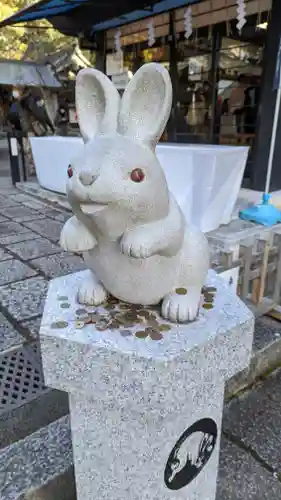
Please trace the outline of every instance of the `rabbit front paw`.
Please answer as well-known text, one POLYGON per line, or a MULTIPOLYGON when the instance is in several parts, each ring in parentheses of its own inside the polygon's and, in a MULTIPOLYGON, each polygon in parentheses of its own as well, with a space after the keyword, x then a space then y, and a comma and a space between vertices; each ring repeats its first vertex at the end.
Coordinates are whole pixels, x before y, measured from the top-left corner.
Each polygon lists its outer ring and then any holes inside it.
POLYGON ((90 250, 94 247, 97 243, 95 238, 81 222, 74 216, 67 220, 67 221, 63 227, 60 237, 60 244, 62 248, 66 251, 75 252, 82 252, 90 250))
POLYGON ((101 283, 95 279, 94 275, 89 275, 88 278, 84 279, 80 285, 78 291, 78 303, 91 306, 97 306, 101 304, 106 301, 107 297, 107 293, 105 289, 101 283))
POLYGON ((144 259, 149 257, 154 254, 156 250, 153 240, 150 235, 146 231, 140 230, 136 230, 124 234, 121 240, 121 252, 125 255, 135 258, 140 259, 144 259))
POLYGON ((188 292, 184 293, 185 289, 181 288, 176 289, 175 292, 169 294, 164 297, 162 304, 161 312, 163 317, 173 322, 181 322, 194 321, 198 315, 200 305, 201 295, 201 289, 194 288, 189 288, 188 292))

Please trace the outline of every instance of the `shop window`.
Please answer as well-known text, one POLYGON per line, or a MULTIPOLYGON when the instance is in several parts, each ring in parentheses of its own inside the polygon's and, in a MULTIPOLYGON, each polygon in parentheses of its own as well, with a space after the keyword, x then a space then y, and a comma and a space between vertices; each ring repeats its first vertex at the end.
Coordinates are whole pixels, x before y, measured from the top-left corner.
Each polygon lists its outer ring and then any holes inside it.
POLYGON ((207 142, 210 132, 210 109, 212 97, 212 90, 209 77, 211 69, 211 56, 210 41, 207 39, 197 39, 190 41, 183 41, 178 43, 178 59, 177 66, 179 78, 178 84, 177 95, 176 121, 175 125, 177 142, 202 143, 207 142))
POLYGON ((217 122, 217 128, 218 142, 222 144, 236 144, 251 145, 256 129, 261 85, 263 50, 263 45, 250 43, 225 37, 222 41, 219 60, 219 78, 217 86, 218 90, 219 114, 217 122))

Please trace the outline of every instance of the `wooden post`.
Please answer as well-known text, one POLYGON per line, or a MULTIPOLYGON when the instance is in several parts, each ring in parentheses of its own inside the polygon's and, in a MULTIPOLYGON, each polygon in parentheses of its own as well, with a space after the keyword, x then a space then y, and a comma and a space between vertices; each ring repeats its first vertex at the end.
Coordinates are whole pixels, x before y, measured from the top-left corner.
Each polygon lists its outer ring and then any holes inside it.
POLYGON ((250 280, 251 268, 252 256, 253 246, 253 242, 251 241, 248 242, 246 241, 241 244, 241 248, 243 251, 243 260, 244 262, 242 279, 241 288, 241 296, 242 300, 247 300, 249 292, 250 280))
POLYGON ((266 240, 265 243, 264 252, 261 269, 260 280, 260 284, 258 296, 258 304, 260 304, 261 303, 264 296, 265 285, 266 281, 267 271, 268 261, 270 248, 270 244, 269 240, 266 240))

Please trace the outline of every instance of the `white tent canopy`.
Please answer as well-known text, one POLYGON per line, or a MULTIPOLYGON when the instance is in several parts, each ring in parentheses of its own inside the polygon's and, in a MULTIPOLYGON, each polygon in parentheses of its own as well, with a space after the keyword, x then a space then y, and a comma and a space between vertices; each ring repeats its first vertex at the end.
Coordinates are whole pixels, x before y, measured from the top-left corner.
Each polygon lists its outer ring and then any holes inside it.
POLYGON ((61 85, 54 75, 50 67, 29 62, 17 61, 0 60, 0 85, 27 86, 31 86, 53 88, 59 88, 61 85))

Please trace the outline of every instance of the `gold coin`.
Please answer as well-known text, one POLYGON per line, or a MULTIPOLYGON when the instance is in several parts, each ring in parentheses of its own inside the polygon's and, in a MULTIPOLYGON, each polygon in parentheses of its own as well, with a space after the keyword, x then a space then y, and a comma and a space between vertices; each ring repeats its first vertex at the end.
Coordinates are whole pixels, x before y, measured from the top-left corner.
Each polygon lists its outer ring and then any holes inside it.
POLYGON ((102 318, 103 317, 99 314, 97 313, 93 313, 89 315, 89 316, 93 322, 96 322, 101 320, 102 318))
POLYGON ((84 327, 85 325, 86 324, 82 321, 79 321, 79 320, 75 322, 75 324, 76 328, 80 329, 84 327))
POLYGON ((115 309, 115 305, 111 304, 107 304, 103 306, 103 309, 107 310, 105 311, 110 311, 115 309))
POLYGON ((108 329, 108 324, 104 322, 99 322, 101 323, 98 323, 95 325, 97 330, 100 331, 104 331, 108 329))
POLYGON ((89 315, 82 315, 78 317, 76 317, 76 319, 77 321, 90 322, 90 318, 89 315))
POLYGON ((132 319, 136 318, 136 312, 134 311, 128 310, 130 311, 125 311, 124 314, 125 317, 128 318, 134 318, 132 319))
POLYGON ((88 309, 84 309, 80 308, 82 309, 76 309, 76 311, 75 311, 78 317, 79 316, 88 316, 89 314, 87 310, 88 309))
POLYGON ((67 327, 68 325, 68 323, 64 321, 58 321, 51 324, 51 326, 52 329, 62 329, 67 327))
POLYGON ((146 338, 148 336, 148 332, 147 331, 139 330, 141 331, 137 331, 135 334, 136 337, 142 339, 146 338))
POLYGON ((120 303, 122 304, 119 304, 119 308, 122 310, 128 310, 129 309, 129 305, 124 303, 120 303))
POLYGON ((148 314, 148 318, 151 319, 155 319, 156 317, 156 316, 155 312, 149 311, 148 314))
POLYGON ((158 331, 156 330, 152 330, 150 333, 150 338, 153 340, 158 341, 163 339, 163 335, 158 331))
POLYGON ((88 311, 86 309, 80 308, 76 310, 76 315, 80 316, 83 315, 87 315, 88 313, 88 311))
POLYGON ((120 333, 122 337, 127 337, 132 335, 132 332, 129 330, 127 330, 123 329, 125 330, 120 330, 120 333))
POLYGON ((175 290, 178 295, 186 295, 187 293, 187 289, 182 287, 183 288, 178 288, 175 290))
POLYGON ((115 330, 120 328, 120 326, 118 322, 113 320, 114 321, 112 321, 108 324, 108 328, 111 330, 115 330))
POLYGON ((159 327, 158 327, 160 331, 167 331, 171 330, 171 326, 167 324, 159 324, 159 327))
POLYGON ((126 325, 130 322, 125 319, 126 318, 121 317, 117 317, 115 318, 122 327, 122 325, 124 326, 128 326, 126 325))
POLYGON ((68 300, 68 296, 58 296, 58 298, 56 298, 60 301, 67 301, 68 300))
POLYGON ((70 308, 70 304, 68 303, 64 302, 60 304, 60 307, 64 309, 69 308, 70 308))
POLYGON ((125 323, 122 323, 126 325, 126 326, 130 326, 130 327, 138 324, 139 323, 138 318, 128 318, 125 323))
POLYGON ((115 319, 121 323, 123 323, 127 321, 127 317, 125 313, 123 312, 119 312, 117 313, 113 315, 112 315, 115 319))
POLYGON ((110 312, 111 317, 116 317, 123 314, 121 311, 115 309, 110 312))
POLYGON ((214 300, 215 299, 211 296, 207 295, 204 297, 205 302, 210 303, 212 303, 214 300))
POLYGON ((138 316, 139 316, 143 317, 147 319, 149 318, 151 313, 146 310, 141 310, 139 311, 138 312, 138 316))
POLYGON ((210 303, 204 303, 202 307, 207 310, 212 309, 214 306, 210 303))

